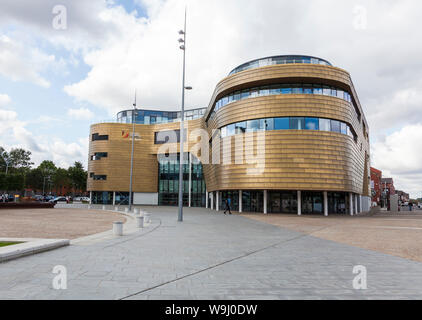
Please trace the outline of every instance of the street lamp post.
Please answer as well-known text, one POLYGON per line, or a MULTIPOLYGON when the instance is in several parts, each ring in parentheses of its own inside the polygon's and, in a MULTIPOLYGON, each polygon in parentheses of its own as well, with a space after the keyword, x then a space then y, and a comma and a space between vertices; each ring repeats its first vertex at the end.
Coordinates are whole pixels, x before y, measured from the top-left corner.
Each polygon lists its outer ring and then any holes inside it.
POLYGON ((189 86, 185 86, 185 65, 186 43, 186 8, 185 10, 184 29, 179 31, 179 34, 183 37, 178 40, 179 43, 181 43, 180 48, 183 52, 183 67, 182 90, 182 98, 180 126, 180 142, 179 171, 179 181, 178 210, 178 221, 181 222, 183 221, 183 174, 184 152, 184 112, 185 94, 185 90, 190 90, 193 88, 189 86))
POLYGON ((133 175, 133 166, 134 150, 135 130, 135 116, 137 115, 136 100, 136 91, 135 94, 135 100, 133 104, 134 109, 132 113, 132 136, 131 155, 130 175, 129 200, 129 212, 131 211, 132 207, 132 195, 133 175))

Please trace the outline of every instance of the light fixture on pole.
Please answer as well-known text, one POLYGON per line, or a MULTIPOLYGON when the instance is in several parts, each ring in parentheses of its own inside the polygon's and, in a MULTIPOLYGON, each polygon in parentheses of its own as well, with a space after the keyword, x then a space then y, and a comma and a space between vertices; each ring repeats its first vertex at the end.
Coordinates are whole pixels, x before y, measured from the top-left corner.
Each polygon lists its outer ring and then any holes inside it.
POLYGON ((136 100, 136 90, 135 92, 135 99, 133 105, 134 108, 132 112, 132 136, 131 155, 130 173, 130 177, 129 196, 129 212, 131 211, 132 207, 132 195, 133 175, 133 166, 134 150, 135 130, 135 116, 137 115, 136 100))
POLYGON ((184 152, 184 110, 185 90, 187 89, 189 90, 193 88, 185 86, 185 65, 186 43, 186 7, 185 9, 184 30, 180 30, 179 34, 183 36, 177 41, 181 44, 179 48, 183 51, 183 68, 182 91, 182 102, 180 120, 180 141, 179 170, 179 178, 178 201, 178 221, 181 222, 183 221, 183 174, 184 152))

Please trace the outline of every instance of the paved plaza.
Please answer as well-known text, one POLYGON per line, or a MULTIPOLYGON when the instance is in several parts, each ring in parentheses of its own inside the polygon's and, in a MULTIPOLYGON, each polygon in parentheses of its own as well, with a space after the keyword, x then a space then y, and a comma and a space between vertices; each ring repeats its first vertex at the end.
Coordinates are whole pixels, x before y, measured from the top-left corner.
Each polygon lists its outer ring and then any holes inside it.
POLYGON ((177 208, 167 207, 147 207, 142 208, 152 213, 152 223, 149 227, 122 237, 99 241, 78 244, 0 264, 0 299, 7 299, 422 299, 422 263, 315 237, 309 234, 283 228, 237 215, 226 215, 205 209, 185 209, 185 222, 177 223, 177 208), (67 290, 53 290, 52 281, 55 276, 52 272, 55 265, 64 265, 67 270, 67 290), (367 268, 367 290, 354 290, 352 284, 354 277, 353 266, 362 265, 367 268))

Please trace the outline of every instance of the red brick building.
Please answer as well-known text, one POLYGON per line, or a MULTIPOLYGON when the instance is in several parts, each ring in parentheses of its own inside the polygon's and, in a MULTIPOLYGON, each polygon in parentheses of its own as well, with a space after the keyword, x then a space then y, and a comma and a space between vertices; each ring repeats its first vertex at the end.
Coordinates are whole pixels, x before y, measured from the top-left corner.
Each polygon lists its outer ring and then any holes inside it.
POLYGON ((382 204, 381 203, 381 187, 382 171, 379 170, 375 168, 371 167, 370 169, 371 181, 372 201, 373 205, 375 203, 378 205, 382 204))

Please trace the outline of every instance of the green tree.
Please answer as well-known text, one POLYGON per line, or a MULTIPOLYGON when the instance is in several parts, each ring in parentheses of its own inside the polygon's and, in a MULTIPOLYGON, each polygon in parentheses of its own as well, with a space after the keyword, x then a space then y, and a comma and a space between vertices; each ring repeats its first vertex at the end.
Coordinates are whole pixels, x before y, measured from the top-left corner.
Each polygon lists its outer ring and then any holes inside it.
POLYGON ((37 169, 39 169, 41 173, 43 186, 43 187, 39 189, 43 189, 44 193, 48 190, 48 186, 53 180, 57 170, 57 168, 53 162, 54 161, 48 160, 44 160, 38 167, 37 169))
POLYGON ((9 156, 9 157, 11 161, 11 165, 14 169, 19 170, 23 170, 25 171, 31 168, 31 166, 35 163, 31 162, 31 152, 21 148, 15 148, 10 151, 9 156))
POLYGON ((26 188, 29 188, 38 190, 42 190, 43 186, 43 179, 44 179, 42 171, 40 169, 36 168, 31 170, 27 173, 26 178, 25 184, 26 188))
POLYGON ((86 189, 87 176, 87 172, 84 169, 82 163, 78 162, 75 162, 73 166, 69 167, 68 172, 69 177, 72 185, 75 189, 85 191, 86 189))
POLYGON ((62 168, 58 168, 55 173, 53 179, 52 179, 54 187, 57 189, 61 189, 63 187, 70 187, 72 186, 71 181, 68 170, 62 168))

